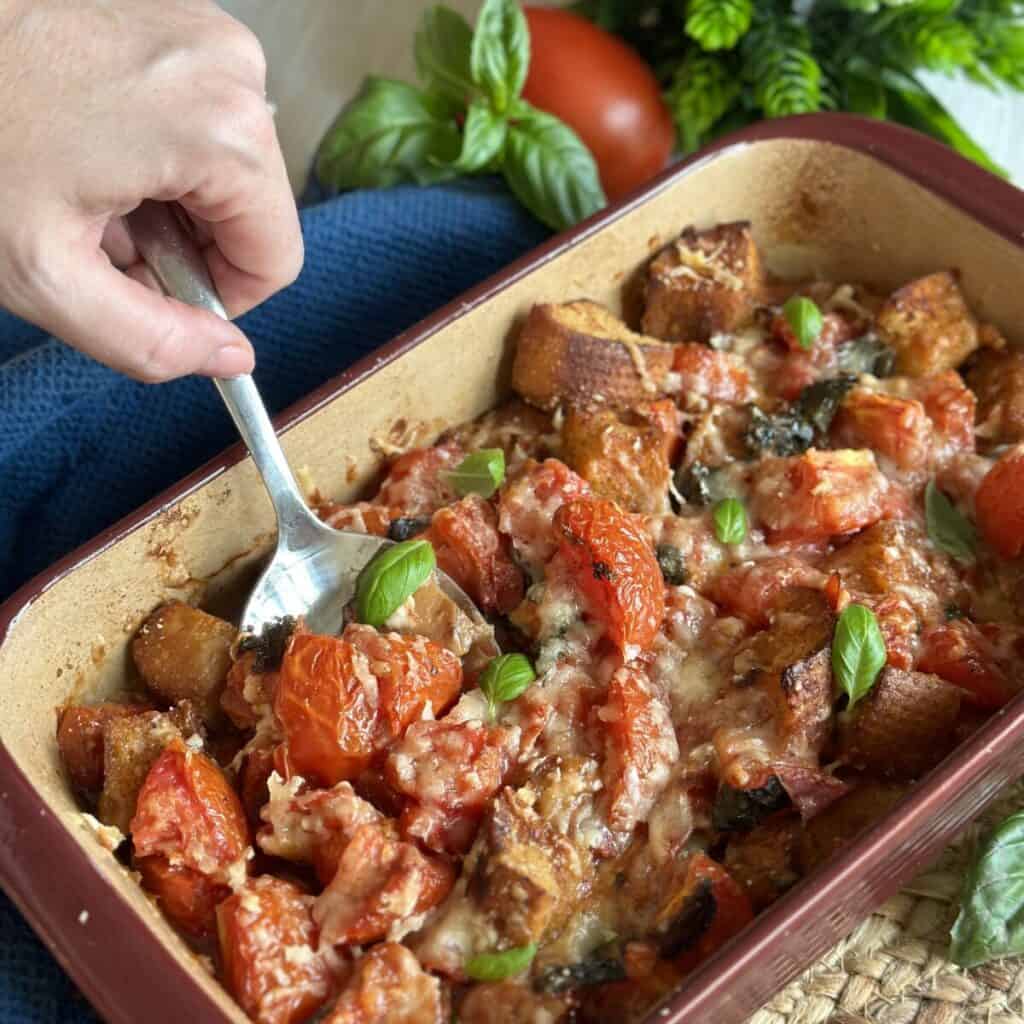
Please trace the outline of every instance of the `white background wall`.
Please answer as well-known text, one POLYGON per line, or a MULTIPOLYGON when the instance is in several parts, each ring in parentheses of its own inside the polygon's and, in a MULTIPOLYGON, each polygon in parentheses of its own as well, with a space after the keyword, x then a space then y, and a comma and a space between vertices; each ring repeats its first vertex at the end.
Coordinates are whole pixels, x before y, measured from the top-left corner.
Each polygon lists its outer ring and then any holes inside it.
MULTIPOLYGON (((355 92, 367 72, 412 79, 413 73, 411 50, 412 35, 420 12, 436 0, 219 0, 226 9, 252 27, 262 41, 269 60, 269 94, 278 107, 278 128, 295 189, 301 187, 320 138, 345 100, 355 92)), ((929 82, 998 163, 1008 168, 1019 185, 1024 183, 1024 98, 1017 95, 997 96, 969 83, 954 82, 935 75, 929 82)), ((480 0, 443 0, 472 19, 480 0)))

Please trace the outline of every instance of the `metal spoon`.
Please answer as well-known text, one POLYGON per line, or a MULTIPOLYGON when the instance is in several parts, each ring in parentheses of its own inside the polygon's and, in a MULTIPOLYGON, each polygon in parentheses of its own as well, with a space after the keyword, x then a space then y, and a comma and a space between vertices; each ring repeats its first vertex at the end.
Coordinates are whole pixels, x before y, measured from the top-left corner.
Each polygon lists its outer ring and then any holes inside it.
MULTIPOLYGON (((243 632, 260 633, 264 627, 286 616, 303 616, 311 631, 334 635, 342 630, 344 606, 353 598, 359 572, 379 550, 393 542, 374 536, 338 531, 324 524, 306 505, 287 462, 252 377, 213 380, 260 473, 276 513, 278 530, 276 551, 248 599, 239 624, 243 632)), ((164 291, 170 296, 228 318, 199 249, 176 206, 148 200, 124 219, 138 250, 164 291)), ((446 575, 437 570, 440 586, 476 624, 484 619, 469 597, 446 575)))

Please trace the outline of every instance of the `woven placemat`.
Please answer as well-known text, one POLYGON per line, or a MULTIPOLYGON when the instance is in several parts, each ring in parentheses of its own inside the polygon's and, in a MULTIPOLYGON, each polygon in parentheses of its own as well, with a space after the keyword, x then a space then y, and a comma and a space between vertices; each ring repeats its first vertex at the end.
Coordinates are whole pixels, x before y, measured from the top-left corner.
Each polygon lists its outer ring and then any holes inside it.
POLYGON ((1022 1024, 1024 1020, 1024 958, 1006 959, 965 971, 948 961, 949 930, 957 913, 962 877, 979 836, 1012 811, 1024 808, 1024 782, 1011 787, 939 857, 935 864, 873 914, 808 971, 782 991, 749 1020, 747 1024, 1022 1024))

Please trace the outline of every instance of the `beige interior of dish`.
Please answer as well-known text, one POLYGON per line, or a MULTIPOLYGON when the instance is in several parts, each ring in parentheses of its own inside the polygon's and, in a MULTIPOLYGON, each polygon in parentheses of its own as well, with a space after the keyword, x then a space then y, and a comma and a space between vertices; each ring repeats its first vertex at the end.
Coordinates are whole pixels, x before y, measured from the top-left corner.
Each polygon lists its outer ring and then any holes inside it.
MULTIPOLYGON (((353 499, 372 477, 380 459, 370 439, 417 431, 425 443, 445 427, 486 411, 503 392, 517 322, 534 302, 589 297, 616 305, 627 281, 655 248, 690 223, 702 226, 733 219, 751 219, 758 240, 777 269, 891 286, 946 265, 961 268, 964 286, 979 315, 993 321, 1017 342, 1022 257, 1019 249, 871 158, 822 143, 779 140, 738 147, 699 166, 630 213, 519 279, 350 391, 325 404, 285 433, 284 444, 294 467, 303 467, 322 493, 336 499, 353 499)), ((92 697, 118 688, 125 676, 127 642, 143 617, 164 599, 179 595, 214 607, 243 582, 272 535, 271 509, 248 459, 217 476, 49 588, 19 616, 0 652, 0 738, 50 807, 68 827, 122 899, 134 905, 176 955, 192 962, 190 953, 154 911, 134 882, 84 826, 57 764, 53 710, 72 694, 92 697)), ((198 983, 210 989, 233 1021, 245 1019, 205 972, 195 971, 198 983)))

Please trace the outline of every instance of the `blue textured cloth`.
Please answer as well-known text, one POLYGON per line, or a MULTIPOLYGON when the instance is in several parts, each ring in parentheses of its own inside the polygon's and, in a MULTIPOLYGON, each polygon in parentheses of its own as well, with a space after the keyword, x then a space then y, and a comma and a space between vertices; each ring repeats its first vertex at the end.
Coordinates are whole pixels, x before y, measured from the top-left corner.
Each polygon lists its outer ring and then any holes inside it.
MULTIPOLYGON (((219 398, 209 382, 193 378, 155 387, 127 380, 0 311, 0 597, 193 469, 237 438, 219 398)), ((239 321, 258 352, 255 376, 270 409, 280 410, 379 345, 543 239, 547 232, 490 181, 427 189, 407 187, 353 194, 307 207, 302 211, 307 263, 297 283, 239 321)), ((97 1019, 7 899, 0 895, 0 1024, 83 1024, 97 1019)))

